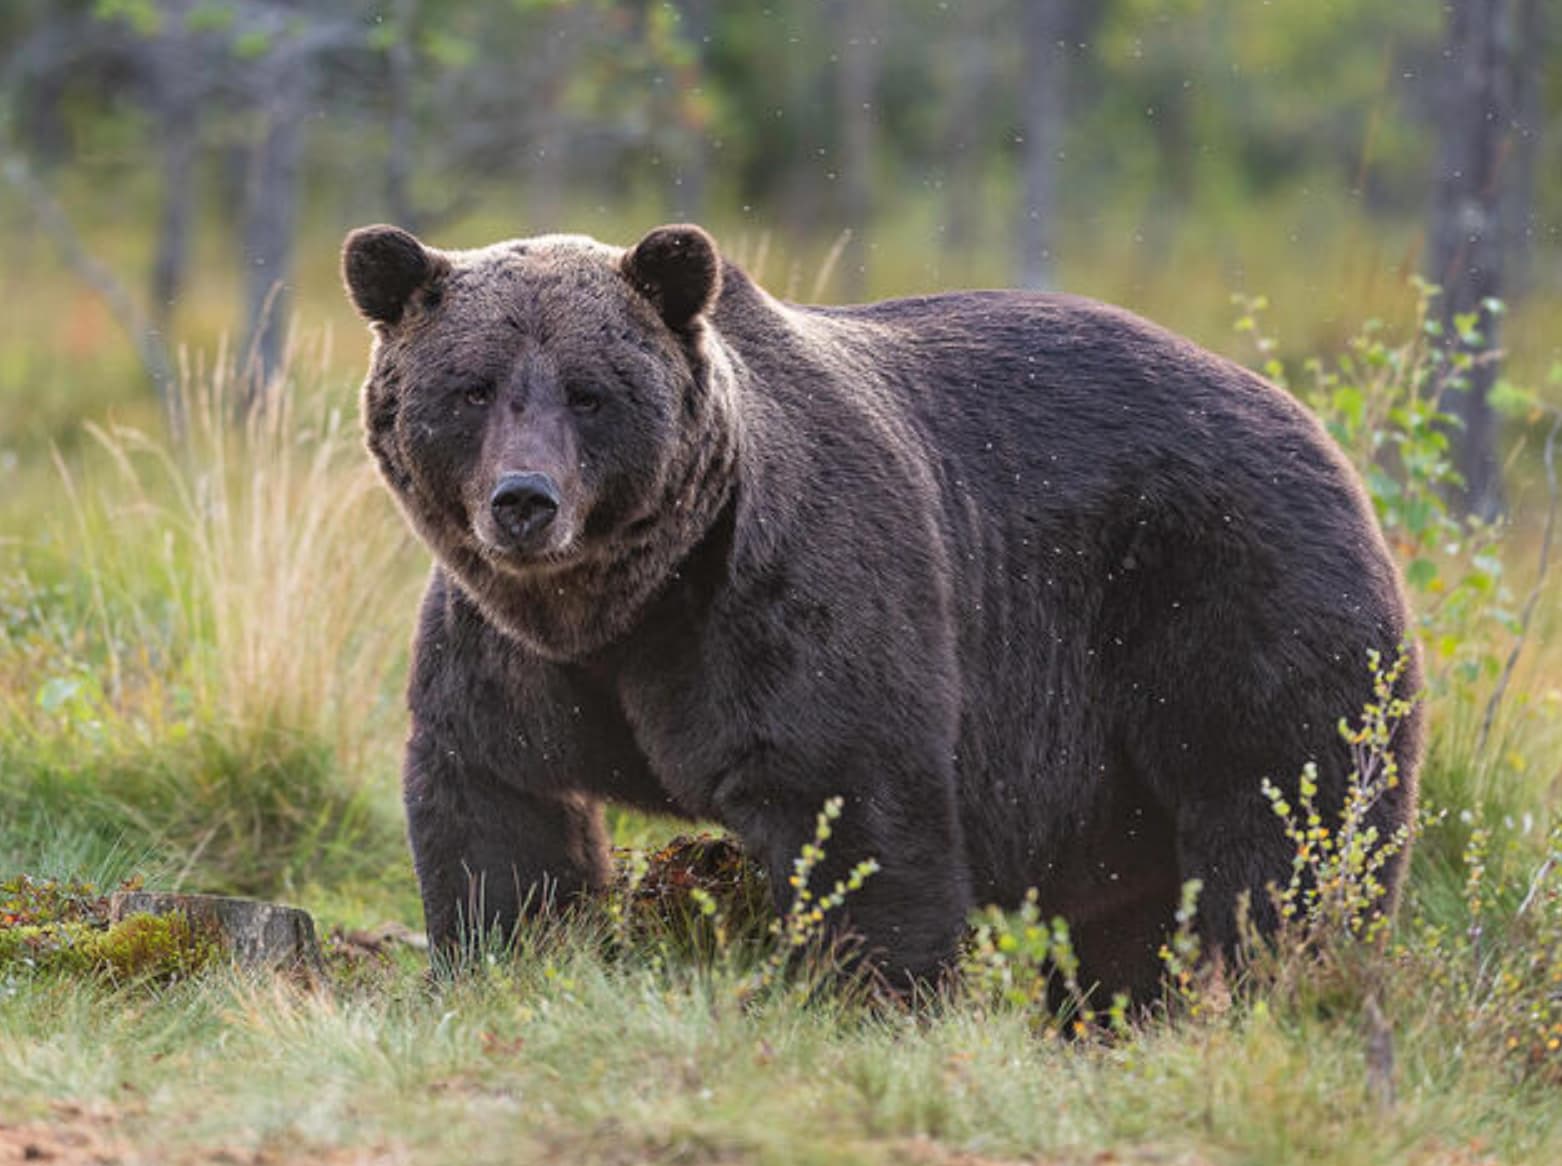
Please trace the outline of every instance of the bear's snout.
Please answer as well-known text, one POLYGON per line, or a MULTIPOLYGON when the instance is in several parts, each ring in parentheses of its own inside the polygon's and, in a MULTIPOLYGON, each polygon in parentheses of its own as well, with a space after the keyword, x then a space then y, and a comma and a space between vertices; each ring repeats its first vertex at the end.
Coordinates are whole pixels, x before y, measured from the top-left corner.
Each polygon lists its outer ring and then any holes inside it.
POLYGON ((489 500, 490 510, 497 530, 518 549, 531 549, 539 543, 559 511, 561 499, 557 486, 547 474, 531 472, 527 473, 507 473, 501 477, 489 500))

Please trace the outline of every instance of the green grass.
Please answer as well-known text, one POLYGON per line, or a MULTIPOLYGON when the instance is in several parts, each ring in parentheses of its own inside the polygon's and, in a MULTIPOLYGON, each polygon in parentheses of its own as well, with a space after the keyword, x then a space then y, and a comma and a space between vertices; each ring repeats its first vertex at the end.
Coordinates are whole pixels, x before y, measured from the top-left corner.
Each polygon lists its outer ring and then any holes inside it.
POLYGON ((220 1147, 270 1151, 287 1161, 338 1148, 382 1151, 398 1161, 897 1162, 1090 1161, 1107 1149, 1129 1162, 1552 1162, 1562 1150, 1562 1110, 1555 1105, 1556 1082, 1524 1081, 1489 1042, 1453 1043, 1409 983, 1387 995, 1398 1097, 1387 1105, 1368 1087, 1367 1032, 1359 1017, 1258 1000, 1197 1020, 1153 1022, 1122 1042, 1039 1040, 1025 1011, 961 1003, 909 1012, 821 995, 804 1004, 787 995, 744 1001, 745 971, 734 966, 655 966, 645 958, 606 960, 589 931, 566 933, 453 986, 430 987, 414 959, 393 963, 351 983, 313 991, 227 972, 165 988, 105 988, 91 980, 16 975, 0 982, 0 1109, 45 1123, 63 1112, 104 1114, 118 1139, 172 1160, 220 1147))
POLYGON ((46 875, 132 868, 172 887, 260 894, 331 888, 335 901, 407 910, 415 903, 396 794, 406 627, 426 562, 374 478, 340 385, 329 381, 321 354, 295 353, 271 404, 236 425, 231 419, 243 389, 220 358, 183 388, 186 435, 176 442, 152 427, 86 424, 87 443, 73 456, 53 455, 38 513, 0 558, 0 869, 46 875))

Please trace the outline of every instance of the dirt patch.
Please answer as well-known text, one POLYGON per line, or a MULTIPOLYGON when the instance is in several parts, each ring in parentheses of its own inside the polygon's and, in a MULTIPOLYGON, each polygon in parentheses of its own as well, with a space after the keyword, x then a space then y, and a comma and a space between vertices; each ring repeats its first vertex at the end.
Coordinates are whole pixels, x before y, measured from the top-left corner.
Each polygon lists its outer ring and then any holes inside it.
POLYGON ((306 1166, 404 1166, 413 1161, 412 1155, 403 1149, 378 1145, 360 1148, 326 1148, 303 1145, 292 1145, 285 1147, 264 1147, 256 1149, 239 1149, 222 1147, 194 1150, 168 1158, 156 1159, 181 1166, 306 1166))
POLYGON ((132 1162, 129 1147, 115 1132, 113 1118, 70 1107, 60 1107, 55 1121, 13 1124, 0 1120, 0 1166, 11 1166, 16 1163, 48 1163, 54 1166, 95 1166, 132 1162))
POLYGON ((0 1120, 0 1166, 37 1163, 48 1166, 274 1166, 402 1166, 413 1159, 404 1148, 382 1142, 360 1147, 323 1147, 306 1144, 264 1144, 260 1147, 137 1145, 117 1115, 66 1104, 56 1106, 50 1119, 17 1123, 0 1120))
POLYGON ((1208 1166, 1208 1160, 1190 1152, 1165 1150, 1146 1146, 1084 1152, 1076 1157, 996 1157, 947 1147, 924 1136, 902 1141, 896 1148, 893 1160, 908 1166, 1208 1166))

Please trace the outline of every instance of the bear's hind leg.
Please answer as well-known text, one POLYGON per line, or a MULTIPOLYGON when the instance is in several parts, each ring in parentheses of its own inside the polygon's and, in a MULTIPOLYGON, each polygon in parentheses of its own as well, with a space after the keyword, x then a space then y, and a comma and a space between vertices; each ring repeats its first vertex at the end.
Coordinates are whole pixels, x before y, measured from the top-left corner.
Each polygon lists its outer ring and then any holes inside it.
POLYGON ((1271 935, 1279 923, 1270 888, 1286 886, 1291 876, 1294 849, 1271 805, 1258 789, 1251 792, 1234 792, 1228 797, 1189 803, 1180 808, 1177 818, 1177 863, 1180 882, 1199 881, 1196 926, 1205 956, 1218 956, 1232 966, 1242 941, 1242 913, 1245 909, 1250 926, 1260 935, 1271 935))
POLYGON ((1146 1006, 1158 999, 1163 966, 1158 953, 1174 927, 1180 887, 1171 873, 1179 868, 1172 826, 1158 808, 1147 806, 1130 817, 1114 819, 1109 836, 1094 840, 1083 862, 1066 870, 1058 881, 1066 888, 1055 900, 1050 895, 1042 905, 1066 918, 1079 962, 1079 985, 1097 1011, 1107 1008, 1116 992, 1125 992, 1136 1006, 1146 1006))

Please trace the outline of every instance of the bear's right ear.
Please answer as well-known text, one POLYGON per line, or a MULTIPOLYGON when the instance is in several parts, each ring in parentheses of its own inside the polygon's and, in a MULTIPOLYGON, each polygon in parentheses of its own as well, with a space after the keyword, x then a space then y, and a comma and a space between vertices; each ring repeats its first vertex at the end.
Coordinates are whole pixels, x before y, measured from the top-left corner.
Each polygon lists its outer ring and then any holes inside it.
POLYGON ((351 299, 361 314, 370 321, 391 325, 398 323, 413 293, 431 285, 449 270, 449 261, 443 256, 431 251, 411 234, 395 226, 375 225, 357 229, 349 233, 344 242, 342 264, 344 281, 351 299))

